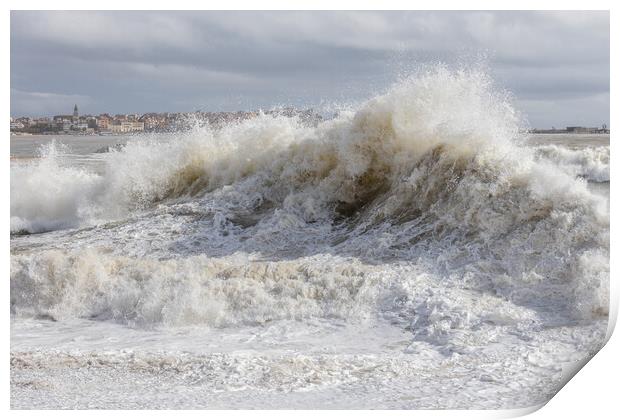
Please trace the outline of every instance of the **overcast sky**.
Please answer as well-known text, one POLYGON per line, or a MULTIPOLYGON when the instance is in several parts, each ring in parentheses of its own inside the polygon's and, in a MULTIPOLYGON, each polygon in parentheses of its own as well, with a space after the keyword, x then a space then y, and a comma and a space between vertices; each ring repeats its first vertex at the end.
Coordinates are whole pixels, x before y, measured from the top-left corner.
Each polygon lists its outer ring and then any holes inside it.
POLYGON ((598 126, 609 121, 609 12, 75 12, 13 12, 11 16, 11 116, 71 113, 74 102, 78 104, 81 113, 124 113, 236 110, 267 108, 280 105, 319 107, 327 104, 356 102, 382 91, 400 75, 425 63, 441 60, 449 64, 476 61, 483 55, 497 84, 514 92, 517 106, 533 127, 577 125, 598 126))

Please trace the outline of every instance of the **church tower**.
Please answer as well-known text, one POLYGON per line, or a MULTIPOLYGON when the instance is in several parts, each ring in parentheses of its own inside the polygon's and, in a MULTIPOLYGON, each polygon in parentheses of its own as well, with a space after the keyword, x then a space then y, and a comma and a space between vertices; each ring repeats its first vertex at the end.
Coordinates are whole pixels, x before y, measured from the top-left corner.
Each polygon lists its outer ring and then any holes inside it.
POLYGON ((76 121, 79 117, 79 116, 77 104, 75 104, 73 113, 73 117, 76 121))

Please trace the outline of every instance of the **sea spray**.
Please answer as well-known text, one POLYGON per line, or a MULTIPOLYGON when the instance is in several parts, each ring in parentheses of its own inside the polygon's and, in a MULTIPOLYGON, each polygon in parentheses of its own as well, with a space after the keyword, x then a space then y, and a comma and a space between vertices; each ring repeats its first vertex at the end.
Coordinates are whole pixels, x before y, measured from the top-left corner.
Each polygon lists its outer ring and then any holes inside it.
POLYGON ((12 164, 10 190, 11 232, 40 232, 75 227, 89 218, 90 209, 103 189, 105 180, 98 175, 85 170, 68 166, 64 162, 63 156, 67 151, 65 146, 53 141, 40 148, 40 158, 30 162, 12 164))

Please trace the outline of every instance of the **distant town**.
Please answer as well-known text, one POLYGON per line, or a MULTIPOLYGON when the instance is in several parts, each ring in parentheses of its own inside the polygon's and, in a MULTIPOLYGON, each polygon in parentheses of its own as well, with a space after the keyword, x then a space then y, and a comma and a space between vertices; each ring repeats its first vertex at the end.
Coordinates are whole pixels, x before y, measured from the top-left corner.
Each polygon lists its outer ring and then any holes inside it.
MULTIPOLYGON (((41 134, 109 135, 148 132, 175 132, 189 129, 198 124, 208 124, 213 127, 217 128, 233 122, 237 122, 257 117, 260 113, 290 116, 296 116, 306 123, 315 125, 324 118, 311 109, 299 110, 292 108, 286 108, 264 111, 211 112, 161 113, 129 114, 118 114, 80 115, 77 103, 72 114, 33 118, 29 117, 11 118, 10 127, 11 133, 16 135, 41 134)), ((591 127, 571 126, 560 129, 556 128, 546 129, 530 129, 529 132, 537 134, 609 134, 610 130, 604 123, 601 127, 591 127)))
POLYGON ((267 114, 289 116, 296 116, 306 123, 316 124, 324 118, 312 110, 298 110, 291 108, 287 108, 265 111, 209 112, 167 113, 123 114, 110 115, 106 113, 98 115, 80 115, 77 103, 72 114, 38 118, 26 117, 11 118, 10 127, 11 134, 54 134, 101 135, 127 134, 145 132, 175 132, 189 129, 197 124, 208 124, 214 127, 220 127, 232 122, 237 122, 257 117, 260 113, 267 114))
POLYGON ((610 130, 606 124, 603 124, 601 128, 595 127, 589 127, 573 126, 567 127, 563 129, 558 129, 554 127, 550 129, 532 129, 528 131, 536 134, 609 134, 610 130))

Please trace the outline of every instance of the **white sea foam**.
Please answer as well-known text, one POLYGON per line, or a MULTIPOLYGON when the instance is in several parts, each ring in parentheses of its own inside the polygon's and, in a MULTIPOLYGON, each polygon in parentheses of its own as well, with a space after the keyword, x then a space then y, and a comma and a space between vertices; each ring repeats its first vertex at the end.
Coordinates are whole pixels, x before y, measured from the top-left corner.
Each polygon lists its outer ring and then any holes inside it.
POLYGON ((74 227, 81 220, 87 217, 86 213, 93 200, 103 189, 103 179, 99 176, 84 170, 63 165, 63 146, 53 142, 41 149, 41 158, 33 162, 19 163, 11 165, 10 207, 11 211, 11 231, 18 231, 39 232, 74 227))
POLYGON ((599 182, 609 182, 610 168, 610 155, 608 146, 594 147, 575 149, 554 145, 545 145, 536 147, 536 153, 541 157, 550 160, 556 164, 562 169, 569 172, 573 175, 582 177, 590 181, 599 182))

